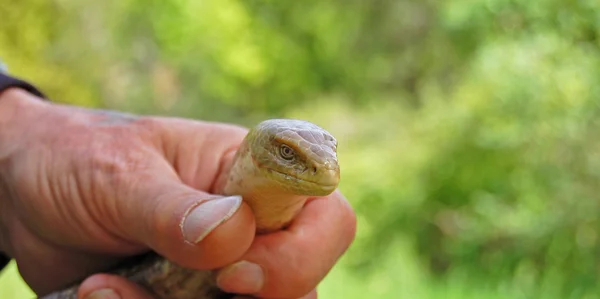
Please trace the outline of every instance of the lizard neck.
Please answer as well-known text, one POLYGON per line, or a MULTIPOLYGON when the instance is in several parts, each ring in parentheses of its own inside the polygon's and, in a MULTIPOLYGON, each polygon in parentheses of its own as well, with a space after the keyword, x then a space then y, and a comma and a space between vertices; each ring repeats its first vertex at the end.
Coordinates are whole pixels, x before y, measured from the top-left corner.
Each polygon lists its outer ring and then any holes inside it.
POLYGON ((266 233, 278 230, 287 226, 300 211, 309 197, 305 195, 297 195, 285 190, 281 185, 275 183, 259 173, 261 171, 252 160, 250 153, 246 145, 241 147, 238 151, 234 164, 230 170, 229 177, 223 191, 225 195, 241 195, 244 200, 252 209, 255 217, 257 230, 258 233, 266 233))
POLYGON ((289 194, 275 193, 271 190, 266 190, 263 192, 256 190, 256 191, 248 193, 242 195, 253 210, 255 216, 257 233, 262 234, 279 230, 288 226, 301 210, 307 200, 307 196, 290 196, 289 194))

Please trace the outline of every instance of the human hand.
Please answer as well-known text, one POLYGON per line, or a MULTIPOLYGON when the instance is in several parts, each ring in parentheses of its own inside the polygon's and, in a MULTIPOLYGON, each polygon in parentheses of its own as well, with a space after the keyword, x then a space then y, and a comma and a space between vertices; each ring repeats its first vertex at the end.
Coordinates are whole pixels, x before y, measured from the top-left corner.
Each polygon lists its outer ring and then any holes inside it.
MULTIPOLYGON (((211 201, 218 189, 217 183, 226 173, 235 152, 247 131, 234 126, 169 118, 141 117, 44 103, 23 91, 13 90, 1 94, 0 106, 0 249, 15 258, 23 277, 36 293, 45 294, 88 275, 111 267, 129 256, 152 250, 181 265, 197 269, 215 269, 230 265, 219 271, 218 283, 225 291, 267 298, 294 298, 317 295, 312 291, 348 247, 354 236, 355 216, 344 198, 337 192, 326 198, 316 198, 310 201, 294 223, 287 230, 254 238, 254 218, 248 206, 235 200, 211 201), (183 218, 187 210, 199 202, 206 212, 188 226, 183 218), (185 236, 199 242, 186 242, 185 236)), ((79 294, 84 297, 100 289, 111 289, 125 298, 147 298, 148 294, 124 279, 104 274, 89 277, 80 288, 79 294)))

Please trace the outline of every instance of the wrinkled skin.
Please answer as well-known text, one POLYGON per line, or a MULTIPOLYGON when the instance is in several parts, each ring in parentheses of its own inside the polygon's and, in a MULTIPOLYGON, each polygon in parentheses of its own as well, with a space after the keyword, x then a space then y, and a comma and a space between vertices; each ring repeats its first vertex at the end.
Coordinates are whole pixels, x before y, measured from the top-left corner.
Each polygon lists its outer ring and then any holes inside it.
MULTIPOLYGON (((287 230, 255 238, 253 213, 246 204, 241 204, 234 214, 197 242, 187 242, 182 235, 181 220, 190 206, 202 204, 222 185, 234 155, 247 131, 235 126, 170 118, 140 117, 45 103, 23 91, 13 89, 0 94, 0 250, 15 258, 23 277, 36 293, 43 295, 87 276, 111 267, 128 257, 151 249, 177 263, 196 269, 219 269, 217 275, 220 288, 230 292, 264 298, 316 298, 313 290, 349 246, 355 235, 355 216, 347 202, 338 191, 325 198, 313 197, 287 230), (258 265, 259 272, 248 272, 247 264, 258 265)), ((82 285, 78 294, 83 298, 93 293, 103 299, 111 291, 125 298, 151 298, 142 289, 121 278, 104 274, 90 276, 82 285)))

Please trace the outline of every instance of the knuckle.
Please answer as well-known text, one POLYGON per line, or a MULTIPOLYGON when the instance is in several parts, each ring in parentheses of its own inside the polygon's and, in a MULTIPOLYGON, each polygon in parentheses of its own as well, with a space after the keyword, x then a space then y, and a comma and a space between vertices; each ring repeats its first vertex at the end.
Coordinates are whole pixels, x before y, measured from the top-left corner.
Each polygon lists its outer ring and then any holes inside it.
POLYGON ((90 188, 93 190, 93 194, 115 196, 121 195, 128 190, 141 183, 150 175, 147 170, 153 166, 149 161, 147 151, 129 134, 122 132, 110 132, 98 132, 97 138, 92 138, 92 144, 84 148, 85 153, 82 153, 82 157, 87 157, 87 165, 89 177, 90 188))
POLYGON ((118 135, 115 139, 100 143, 92 147, 91 159, 92 167, 101 173, 114 174, 119 174, 131 172, 139 169, 146 165, 147 156, 134 142, 130 142, 125 138, 119 138, 118 135))

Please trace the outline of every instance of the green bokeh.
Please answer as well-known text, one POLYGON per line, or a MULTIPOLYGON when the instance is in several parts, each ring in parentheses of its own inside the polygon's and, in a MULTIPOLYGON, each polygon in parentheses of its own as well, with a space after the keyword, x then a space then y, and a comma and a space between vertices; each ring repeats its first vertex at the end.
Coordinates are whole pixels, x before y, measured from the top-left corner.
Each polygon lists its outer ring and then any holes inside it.
MULTIPOLYGON (((57 102, 135 112, 250 124, 269 117, 292 117, 310 120, 330 130, 338 138, 342 171, 342 189, 357 210, 360 226, 355 244, 320 286, 321 298, 551 298, 600 298, 597 281, 600 273, 600 222, 599 213, 600 141, 600 1, 455 0, 441 1, 380 0, 376 1, 194 1, 190 0, 150 1, 133 0, 85 1, 0 0, 0 56, 14 73, 35 83, 57 102)), ((0 298, 24 298, 28 292, 19 283, 13 267, 0 276, 0 298)))

